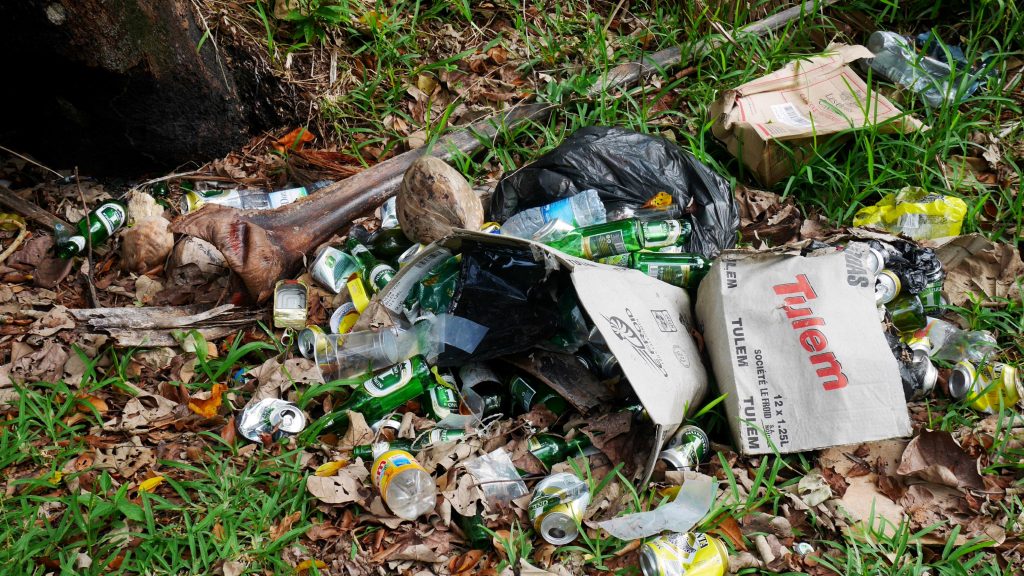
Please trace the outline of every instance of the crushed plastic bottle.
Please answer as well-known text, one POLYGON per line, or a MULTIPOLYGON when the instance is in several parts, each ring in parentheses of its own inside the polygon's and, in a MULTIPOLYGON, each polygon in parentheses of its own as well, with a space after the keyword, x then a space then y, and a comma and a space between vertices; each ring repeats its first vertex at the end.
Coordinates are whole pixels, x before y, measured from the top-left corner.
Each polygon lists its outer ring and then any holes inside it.
POLYGON ((604 206, 596 190, 591 189, 546 205, 528 209, 513 215, 501 226, 501 234, 530 239, 547 223, 557 219, 577 228, 606 222, 606 214, 604 206))
POLYGON ((941 107, 943 103, 951 100, 956 96, 955 91, 951 89, 951 79, 953 72, 949 65, 930 57, 918 55, 913 46, 907 39, 893 32, 876 31, 869 37, 867 48, 876 55, 866 61, 871 69, 893 82, 903 86, 918 94, 927 105, 934 108, 941 107))

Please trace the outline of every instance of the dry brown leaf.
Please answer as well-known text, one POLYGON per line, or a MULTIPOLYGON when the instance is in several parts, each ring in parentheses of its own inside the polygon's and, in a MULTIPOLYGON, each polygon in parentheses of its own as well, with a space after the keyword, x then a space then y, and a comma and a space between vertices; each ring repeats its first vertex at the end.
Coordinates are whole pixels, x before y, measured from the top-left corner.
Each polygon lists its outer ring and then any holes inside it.
POLYGON ((733 516, 724 516, 724 518, 714 530, 716 532, 726 537, 737 550, 746 551, 747 549, 743 539, 739 524, 733 516))
POLYGON ((333 539, 342 534, 344 530, 336 526, 325 524, 315 524, 308 529, 305 533, 306 538, 313 541, 328 540, 333 539))
POLYGON ((106 429, 131 431, 146 428, 157 421, 165 419, 171 416, 178 404, 160 395, 148 394, 143 394, 129 400, 123 409, 120 421, 115 425, 105 425, 106 429))
POLYGON ((903 454, 897 472, 900 476, 913 476, 931 482, 963 490, 984 488, 984 483, 978 470, 978 461, 966 454, 949 432, 925 430, 910 442, 903 454))
POLYGON ((223 576, 241 576, 244 572, 246 567, 244 563, 237 561, 227 561, 222 566, 223 576))
POLYGON ((483 550, 471 550, 460 556, 453 557, 449 564, 449 569, 452 574, 460 574, 467 573, 475 568, 484 554, 483 550))
POLYGON ((223 399, 223 393, 227 390, 227 386, 220 383, 215 383, 209 393, 209 397, 205 399, 201 399, 193 398, 188 404, 189 409, 197 414, 206 418, 211 418, 217 415, 223 399))
POLYGON ((96 448, 93 466, 97 469, 113 471, 122 478, 128 479, 134 476, 139 470, 156 464, 156 457, 153 449, 143 445, 139 437, 133 437, 129 442, 121 443, 107 449, 96 448))
POLYGON ((971 293, 976 293, 990 301, 1000 297, 1018 301, 1021 297, 1016 281, 1024 275, 1024 263, 1017 248, 1010 244, 997 244, 978 234, 957 237, 936 247, 936 253, 943 264, 947 276, 944 282, 943 291, 950 303, 961 307, 969 302, 971 293))
POLYGON ((269 535, 271 541, 277 540, 290 531, 296 522, 300 519, 302 514, 301 511, 296 511, 282 519, 277 525, 271 527, 269 535))
POLYGON ((320 501, 329 504, 342 504, 355 503, 364 504, 366 500, 371 494, 371 490, 364 485, 369 476, 368 470, 363 466, 354 463, 339 470, 337 474, 329 477, 311 476, 307 478, 306 487, 309 492, 320 501))
POLYGON ((221 438, 229 445, 235 445, 237 438, 237 432, 235 416, 230 415, 220 433, 221 438))
POLYGON ((47 337, 51 336, 64 329, 72 329, 76 326, 74 320, 68 310, 65 306, 58 305, 49 310, 44 316, 33 323, 29 331, 30 334, 47 337))

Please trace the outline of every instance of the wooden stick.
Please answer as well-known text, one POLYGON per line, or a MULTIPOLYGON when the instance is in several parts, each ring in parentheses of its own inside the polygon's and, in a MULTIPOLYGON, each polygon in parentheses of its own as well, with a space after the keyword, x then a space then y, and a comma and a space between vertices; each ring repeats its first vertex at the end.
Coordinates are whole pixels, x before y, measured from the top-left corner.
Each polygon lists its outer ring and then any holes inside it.
MULTIPOLYGON (((588 91, 589 96, 594 97, 618 87, 637 83, 654 73, 679 64, 683 61, 683 46, 675 46, 654 53, 640 61, 629 62, 616 66, 609 71, 602 80, 594 84, 588 91)), ((736 37, 749 34, 761 36, 782 27, 806 14, 811 14, 819 9, 835 4, 839 0, 807 0, 803 4, 792 7, 753 23, 733 32, 731 36, 736 37)), ((719 38, 708 38, 697 43, 688 54, 690 62, 703 57, 725 42, 719 38)))
POLYGON ((14 211, 29 219, 34 221, 52 231, 55 227, 55 224, 60 224, 70 231, 72 226, 57 216, 41 208, 37 205, 21 198, 4 185, 0 184, 0 205, 6 209, 14 211))

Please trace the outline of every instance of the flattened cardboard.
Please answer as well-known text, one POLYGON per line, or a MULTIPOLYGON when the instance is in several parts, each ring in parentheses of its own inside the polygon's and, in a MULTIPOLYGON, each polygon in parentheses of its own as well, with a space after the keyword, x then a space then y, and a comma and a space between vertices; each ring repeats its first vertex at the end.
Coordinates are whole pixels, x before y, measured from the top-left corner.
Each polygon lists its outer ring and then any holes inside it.
POLYGON ((688 411, 693 411, 700 403, 707 388, 707 375, 690 331, 693 324, 690 299, 685 290, 654 279, 638 271, 610 266, 572 257, 541 244, 527 240, 457 229, 454 234, 427 247, 408 265, 402 268, 386 288, 375 296, 363 316, 374 319, 375 325, 386 321, 384 310, 402 301, 415 282, 417 273, 421 277, 430 267, 421 263, 441 261, 434 253, 446 249, 457 251, 465 238, 480 242, 532 248, 538 259, 544 259, 551 270, 564 269, 569 273, 581 305, 592 319, 654 423, 656 430, 655 444, 643 473, 643 483, 649 478, 661 448, 669 436, 679 427, 688 411))
MULTIPOLYGON (((822 55, 789 63, 782 69, 723 93, 711 106, 710 113, 713 119, 712 132, 738 158, 752 171, 761 184, 769 186, 788 176, 811 154, 815 138, 876 124, 901 116, 902 112, 887 99, 876 91, 869 91, 867 85, 847 64, 855 60, 874 56, 867 48, 857 45, 833 45, 822 55)), ((921 123, 905 116, 901 121, 889 123, 887 129, 906 132, 918 129, 921 123)))
POLYGON ((715 263, 699 287, 696 310, 719 389, 726 394, 725 407, 736 443, 744 454, 792 453, 838 445, 906 436, 912 431, 897 365, 882 333, 874 297, 874 279, 854 249, 813 257, 779 254, 725 252, 715 263))

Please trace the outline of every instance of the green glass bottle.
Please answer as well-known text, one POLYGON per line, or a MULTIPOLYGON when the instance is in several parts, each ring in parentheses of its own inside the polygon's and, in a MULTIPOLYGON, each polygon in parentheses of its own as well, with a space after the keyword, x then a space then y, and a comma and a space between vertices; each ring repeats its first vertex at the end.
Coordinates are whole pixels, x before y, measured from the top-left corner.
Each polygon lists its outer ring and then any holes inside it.
POLYGON ((472 411, 482 418, 498 414, 503 414, 507 416, 511 415, 510 401, 507 386, 502 384, 498 376, 483 363, 469 363, 459 368, 459 375, 464 389, 471 389, 475 396, 467 395, 467 403, 472 411))
POLYGON ((360 412, 368 422, 376 422, 410 400, 423 394, 425 388, 433 379, 425 359, 421 356, 414 357, 375 374, 353 389, 351 395, 340 407, 321 418, 315 426, 317 430, 325 432, 341 432, 348 426, 348 411, 360 412))
POLYGON ((465 430, 436 428, 414 440, 404 439, 397 439, 389 441, 383 441, 370 444, 354 446, 352 450, 352 458, 361 458, 365 460, 373 459, 385 452, 392 450, 402 450, 412 453, 416 453, 433 444, 452 441, 463 437, 467 434, 465 430))
POLYGON ((386 286, 396 274, 395 269, 389 264, 379 261, 365 245, 353 238, 348 238, 346 246, 350 253, 359 263, 361 268, 360 275, 373 292, 378 292, 386 286))
POLYGON ((490 549, 492 540, 491 535, 487 530, 483 519, 481 515, 471 516, 463 516, 453 511, 452 515, 457 518, 460 527, 468 543, 472 549, 481 550, 485 551, 490 549))
POLYGON ((893 325, 901 333, 916 331, 926 326, 927 320, 923 304, 919 296, 911 294, 901 294, 893 300, 885 305, 893 325))
POLYGON ((370 234, 367 240, 367 245, 373 254, 382 259, 387 260, 393 260, 412 246, 413 242, 408 239, 399 227, 385 229, 381 228, 370 234))
POLYGON ((682 244, 688 240, 691 230, 689 223, 677 220, 671 220, 642 222, 636 219, 629 219, 609 222, 575 229, 559 239, 547 242, 548 245, 569 255, 593 260, 636 251, 646 248, 657 248, 682 244))
POLYGON ((434 420, 439 421, 453 414, 459 414, 459 397, 457 385, 454 376, 447 373, 441 374, 436 367, 431 369, 433 379, 427 384, 423 399, 423 403, 428 416, 434 420))
POLYGON ((568 441, 561 437, 549 434, 536 434, 529 439, 528 446, 529 452, 548 468, 566 460, 571 457, 575 457, 581 455, 585 449, 591 446, 591 441, 585 434, 577 432, 575 436, 568 441))
POLYGON ((696 288, 701 280, 710 269, 712 261, 698 254, 682 253, 637 252, 630 255, 629 267, 640 271, 647 275, 682 288, 696 288))
POLYGON ((127 208, 125 204, 119 201, 110 200, 105 202, 89 213, 75 225, 78 233, 58 241, 56 251, 58 256, 63 259, 69 259, 74 256, 85 253, 90 240, 93 246, 101 245, 127 222, 127 208))
POLYGON ((514 409, 522 413, 526 413, 536 406, 543 405, 556 415, 564 414, 569 408, 568 402, 561 396, 543 384, 527 380, 517 375, 512 377, 509 383, 509 389, 514 409))

